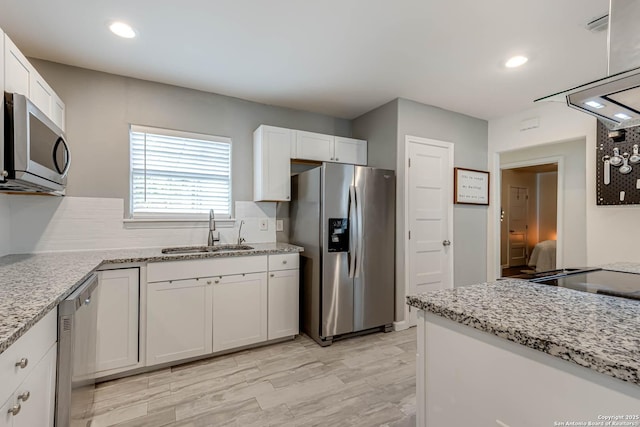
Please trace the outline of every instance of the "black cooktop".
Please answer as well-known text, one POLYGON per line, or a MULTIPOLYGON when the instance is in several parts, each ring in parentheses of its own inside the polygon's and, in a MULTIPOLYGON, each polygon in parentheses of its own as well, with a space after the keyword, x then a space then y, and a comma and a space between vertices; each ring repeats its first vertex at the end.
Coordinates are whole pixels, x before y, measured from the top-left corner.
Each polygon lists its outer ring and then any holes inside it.
POLYGON ((539 272, 525 273, 513 276, 509 276, 508 278, 514 278, 535 281, 541 280, 554 277, 558 277, 581 273, 590 271, 601 270, 597 268, 579 267, 577 268, 572 268, 558 269, 539 272))
POLYGON ((537 283, 568 288, 580 291, 594 293, 640 300, 640 274, 627 273, 603 270, 593 270, 589 271, 583 271, 561 276, 541 277, 530 280, 537 283))

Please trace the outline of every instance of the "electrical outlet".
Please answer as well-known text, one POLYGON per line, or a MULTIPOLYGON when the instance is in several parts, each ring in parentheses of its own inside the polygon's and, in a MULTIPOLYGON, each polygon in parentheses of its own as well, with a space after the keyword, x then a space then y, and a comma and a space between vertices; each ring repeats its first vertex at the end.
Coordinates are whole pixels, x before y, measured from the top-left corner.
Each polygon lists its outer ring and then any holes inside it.
POLYGON ((267 231, 268 229, 268 223, 267 219, 260 219, 259 222, 259 227, 260 231, 267 231))
POLYGON ((277 221, 276 219, 276 231, 281 232, 283 231, 283 221, 282 219, 278 219, 277 221))

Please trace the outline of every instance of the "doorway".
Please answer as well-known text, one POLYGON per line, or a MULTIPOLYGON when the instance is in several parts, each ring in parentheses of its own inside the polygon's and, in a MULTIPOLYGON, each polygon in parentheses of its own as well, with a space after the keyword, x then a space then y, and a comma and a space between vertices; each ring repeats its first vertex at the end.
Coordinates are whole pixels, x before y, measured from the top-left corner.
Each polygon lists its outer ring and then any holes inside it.
POLYGON ((558 214, 558 161, 529 165, 502 165, 501 173, 501 277, 509 277, 536 272, 556 269, 557 264, 558 214))

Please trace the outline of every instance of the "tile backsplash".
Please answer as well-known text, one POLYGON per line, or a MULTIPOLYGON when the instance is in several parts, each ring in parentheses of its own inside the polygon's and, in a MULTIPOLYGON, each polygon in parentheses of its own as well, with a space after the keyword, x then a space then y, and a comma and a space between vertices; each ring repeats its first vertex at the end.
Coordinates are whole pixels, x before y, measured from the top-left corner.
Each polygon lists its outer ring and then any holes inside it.
MULTIPOLYGON (((209 225, 206 221, 181 223, 123 223, 124 201, 121 199, 77 197, 50 197, 17 195, 5 196, 0 195, 0 216, 11 229, 5 231, 9 236, 5 239, 11 243, 4 249, 0 242, 0 253, 26 253, 75 250, 110 249, 136 247, 159 247, 193 245, 206 245, 209 225)), ((240 201, 235 203, 235 220, 220 220, 217 227, 220 233, 221 243, 236 243, 240 221, 244 220, 242 235, 248 243, 276 242, 275 221, 277 204, 269 202, 259 203, 240 201), (266 230, 261 229, 260 224, 266 223, 266 230)), ((0 224, 0 239, 4 229, 0 224)))

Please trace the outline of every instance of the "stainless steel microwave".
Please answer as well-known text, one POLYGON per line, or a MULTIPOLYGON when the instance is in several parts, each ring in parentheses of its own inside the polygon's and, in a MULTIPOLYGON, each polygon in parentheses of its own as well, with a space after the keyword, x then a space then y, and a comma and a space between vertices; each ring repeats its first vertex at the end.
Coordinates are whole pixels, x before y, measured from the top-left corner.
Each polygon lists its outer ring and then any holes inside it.
POLYGON ((63 131, 25 96, 18 94, 5 92, 4 100, 2 104, 4 111, 4 143, 0 145, 0 191, 23 191, 60 194, 65 189, 70 165, 70 152, 63 131))

